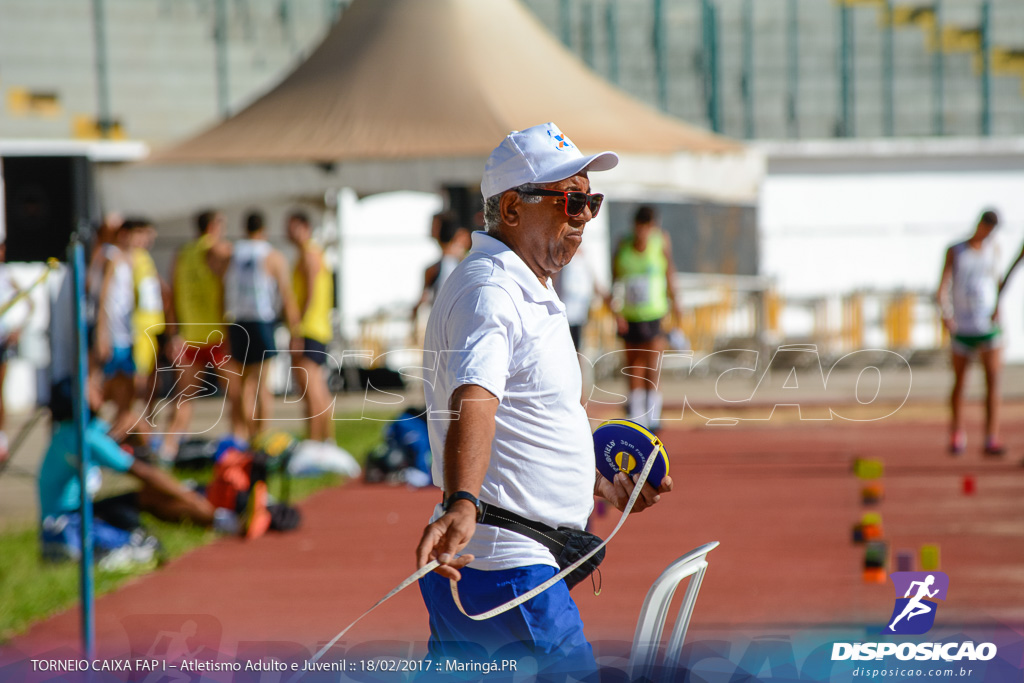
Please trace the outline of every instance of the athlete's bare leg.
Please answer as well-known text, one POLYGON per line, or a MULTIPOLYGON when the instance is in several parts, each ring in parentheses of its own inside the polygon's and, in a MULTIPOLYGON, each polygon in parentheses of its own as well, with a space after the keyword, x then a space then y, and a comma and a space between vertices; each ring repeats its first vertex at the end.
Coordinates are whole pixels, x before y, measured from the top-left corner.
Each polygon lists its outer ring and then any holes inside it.
POLYGON ((310 439, 321 441, 333 440, 331 430, 333 423, 330 408, 331 397, 326 384, 323 367, 305 356, 299 356, 296 365, 301 371, 293 373, 293 377, 298 387, 304 394, 310 439))
POLYGON ((952 357, 952 364, 954 372, 954 384, 950 395, 951 418, 950 430, 952 448, 962 448, 962 442, 958 441, 962 436, 964 430, 963 415, 963 398, 969 360, 969 356, 953 352, 952 357))
POLYGON ((985 371, 986 385, 986 446, 998 443, 1000 423, 1000 406, 1001 402, 1000 393, 1001 348, 994 348, 980 352, 980 359, 985 371))

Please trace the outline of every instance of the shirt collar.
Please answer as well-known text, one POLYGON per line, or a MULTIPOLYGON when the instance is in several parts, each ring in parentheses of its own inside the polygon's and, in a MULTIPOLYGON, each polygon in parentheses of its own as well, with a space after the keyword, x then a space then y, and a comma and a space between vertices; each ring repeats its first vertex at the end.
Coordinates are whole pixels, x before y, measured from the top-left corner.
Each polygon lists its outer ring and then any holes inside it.
POLYGON ((472 234, 472 243, 471 254, 478 254, 486 255, 499 264, 506 273, 520 286, 528 300, 539 303, 550 303, 560 310, 564 310, 564 306, 555 293, 552 283, 549 277, 546 287, 541 284, 537 277, 519 256, 504 243, 482 231, 477 231, 472 234))

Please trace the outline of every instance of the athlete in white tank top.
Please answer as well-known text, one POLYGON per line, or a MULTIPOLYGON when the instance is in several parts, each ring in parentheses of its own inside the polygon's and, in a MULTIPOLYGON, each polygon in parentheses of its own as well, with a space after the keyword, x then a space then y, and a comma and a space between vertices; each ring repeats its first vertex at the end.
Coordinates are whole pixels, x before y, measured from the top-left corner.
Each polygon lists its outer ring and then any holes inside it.
POLYGON ((998 245, 988 238, 977 248, 972 248, 967 240, 952 247, 952 300, 955 335, 985 335, 996 329, 991 317, 996 306, 999 278, 998 266, 999 258, 998 245))
POLYGON ((135 305, 134 286, 132 268, 125 253, 117 245, 107 244, 101 248, 100 255, 104 260, 104 266, 96 270, 99 282, 95 283, 94 290, 97 302, 101 294, 102 281, 107 263, 113 263, 113 271, 110 282, 105 292, 103 304, 106 329, 109 334, 110 345, 116 349, 131 348, 133 341, 132 317, 135 305))
POLYGON ((972 357, 977 357, 984 367, 986 380, 986 413, 984 454, 995 456, 1003 455, 1004 448, 999 439, 1000 406, 999 377, 1001 370, 1001 344, 998 316, 999 275, 997 271, 999 258, 998 249, 992 234, 999 221, 994 211, 985 211, 981 216, 974 233, 968 240, 952 245, 947 251, 937 296, 943 323, 950 334, 954 383, 951 395, 950 454, 960 456, 966 449, 966 435, 963 414, 964 391, 966 371, 972 357))
POLYGON ((277 319, 278 302, 280 297, 277 284, 267 267, 266 261, 273 248, 266 240, 242 239, 235 244, 230 264, 225 277, 226 314, 229 320, 251 322, 271 322, 277 319))

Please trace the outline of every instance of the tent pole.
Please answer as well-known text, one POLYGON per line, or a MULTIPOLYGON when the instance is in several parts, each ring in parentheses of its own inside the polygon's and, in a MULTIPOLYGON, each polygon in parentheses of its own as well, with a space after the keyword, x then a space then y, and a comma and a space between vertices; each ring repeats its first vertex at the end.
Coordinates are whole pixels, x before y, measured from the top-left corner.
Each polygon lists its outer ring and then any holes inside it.
POLYGON ((348 348, 349 342, 345 302, 345 280, 346 276, 345 263, 345 238, 346 223, 352 219, 352 206, 355 201, 355 194, 351 188, 342 188, 337 192, 335 206, 335 259, 337 271, 335 280, 336 284, 335 296, 338 319, 339 338, 344 348, 348 348))

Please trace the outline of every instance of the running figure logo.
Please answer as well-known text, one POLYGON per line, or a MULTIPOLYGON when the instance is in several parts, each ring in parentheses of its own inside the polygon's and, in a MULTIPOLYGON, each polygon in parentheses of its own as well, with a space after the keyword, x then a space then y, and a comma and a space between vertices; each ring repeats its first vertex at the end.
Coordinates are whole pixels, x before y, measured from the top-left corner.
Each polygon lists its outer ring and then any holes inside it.
POLYGON ((937 608, 934 598, 944 600, 947 594, 949 582, 948 576, 942 572, 898 572, 891 574, 897 597, 893 611, 887 626, 881 633, 886 634, 917 635, 925 633, 933 627, 937 608))

